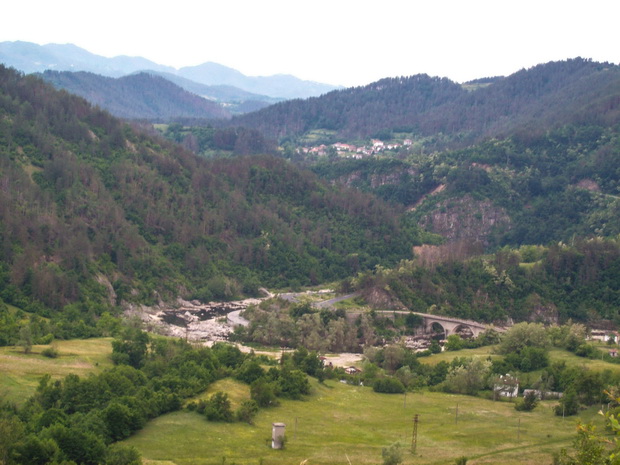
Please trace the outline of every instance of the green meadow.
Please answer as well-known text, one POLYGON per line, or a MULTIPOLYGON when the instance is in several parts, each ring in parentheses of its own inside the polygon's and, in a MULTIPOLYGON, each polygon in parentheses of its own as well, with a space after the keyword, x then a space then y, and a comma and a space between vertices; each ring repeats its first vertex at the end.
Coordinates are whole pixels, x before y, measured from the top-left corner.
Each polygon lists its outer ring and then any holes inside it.
MULTIPOLYGON (((556 362, 565 362, 567 366, 584 366, 591 370, 598 371, 608 370, 620 372, 620 364, 610 363, 603 360, 580 357, 571 352, 556 348, 549 349, 549 359, 551 363, 556 362)), ((431 355, 433 356, 419 358, 420 362, 427 364, 434 365, 442 361, 451 362, 455 357, 496 358, 502 357, 496 353, 496 346, 484 346, 473 349, 465 349, 457 351, 447 351, 431 355)), ((603 351, 608 351, 609 347, 603 344, 598 344, 597 347, 603 351)))
POLYGON ((97 338, 93 339, 60 341, 54 341, 52 345, 58 352, 58 358, 49 358, 40 353, 50 346, 46 345, 34 345, 30 354, 25 354, 21 347, 0 347, 0 396, 6 400, 20 404, 35 392, 40 379, 46 374, 50 374, 54 379, 62 378, 69 374, 76 374, 81 376, 96 372, 112 365, 110 358, 111 350, 111 338, 97 338))
MULTIPOLYGON (((544 402, 532 412, 517 413, 512 403, 506 401, 498 402, 472 397, 422 391, 405 395, 376 394, 368 387, 346 385, 335 381, 327 381, 322 385, 313 380, 313 394, 304 401, 283 401, 279 407, 261 410, 253 425, 238 423, 212 423, 197 413, 180 411, 159 417, 123 443, 136 447, 142 453, 146 463, 153 465, 175 464, 180 465, 235 464, 241 465, 328 464, 376 464, 382 462, 381 449, 397 441, 403 445, 405 464, 450 464, 463 455, 469 458, 468 464, 532 464, 551 463, 553 452, 570 445, 575 437, 577 418, 563 418, 554 416, 551 410, 553 402, 544 402), (286 446, 284 450, 270 449, 271 424, 283 421, 286 425, 286 446), (414 417, 417 413, 418 419, 416 451, 412 452, 414 417)), ((237 404, 245 388, 230 380, 225 380, 209 389, 230 391, 237 404)), ((600 422, 595 408, 582 412, 582 419, 600 422)))
MULTIPOLYGON (((469 464, 551 464, 553 452, 570 446, 575 437, 577 417, 561 418, 552 413, 553 401, 542 402, 533 412, 517 412, 511 402, 432 392, 425 390, 404 395, 377 394, 368 387, 346 385, 336 381, 326 381, 323 385, 312 379, 312 394, 303 401, 283 400, 280 406, 259 411, 253 426, 243 423, 211 423, 197 413, 183 410, 162 416, 148 423, 145 428, 124 442, 139 449, 148 465, 186 465, 235 464, 240 465, 329 464, 358 465, 382 463, 381 449, 397 441, 402 444, 405 464, 452 464, 458 457, 466 456, 469 464), (285 422, 287 442, 284 450, 276 451, 270 448, 271 426, 275 422, 285 422), (412 453, 413 417, 418 414, 416 451, 412 453)), ((59 358, 48 358, 40 354, 47 346, 34 346, 31 354, 24 354, 20 347, 0 347, 0 397, 20 404, 34 392, 41 377, 47 373, 57 379, 71 373, 86 376, 110 366, 111 338, 58 341, 52 343, 59 353, 59 358)), ((231 379, 219 380, 194 400, 205 399, 219 390, 228 393, 234 410, 250 395, 248 386, 231 379)), ((569 364, 585 364, 595 370, 619 370, 620 366, 597 360, 587 360, 556 349, 550 351, 551 361, 562 360, 569 364)), ((466 356, 488 357, 494 355, 490 347, 439 354, 421 359, 425 364, 466 356)), ((580 413, 580 419, 603 425, 595 407, 580 413)))

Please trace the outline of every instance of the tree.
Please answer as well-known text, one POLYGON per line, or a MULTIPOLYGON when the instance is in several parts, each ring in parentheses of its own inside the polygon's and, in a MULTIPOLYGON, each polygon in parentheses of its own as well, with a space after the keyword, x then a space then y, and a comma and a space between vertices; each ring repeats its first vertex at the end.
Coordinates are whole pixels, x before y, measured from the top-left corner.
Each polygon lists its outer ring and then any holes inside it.
POLYGON ((399 379, 390 377, 386 377, 384 378, 380 378, 375 380, 373 384, 373 389, 375 392, 392 394, 405 392, 405 387, 399 379))
POLYGON ((117 401, 113 401, 101 412, 101 416, 107 427, 109 436, 114 442, 127 438, 135 431, 141 428, 144 423, 144 419, 140 413, 117 401))
POLYGON ((457 334, 452 334, 448 336, 448 337, 445 344, 445 350, 450 351, 457 351, 463 349, 464 344, 462 338, 457 334))
POLYGON ((109 446, 105 455, 105 465, 142 465, 141 454, 137 449, 133 447, 120 444, 114 444, 109 446))
POLYGON ((204 413, 209 421, 214 421, 231 422, 234 418, 229 397, 225 392, 218 391, 209 398, 205 403, 204 413))
POLYGON ((113 361, 117 364, 127 364, 139 369, 145 363, 150 339, 148 334, 140 329, 128 327, 122 332, 120 337, 116 339, 112 342, 112 355, 113 361))
POLYGON ((443 384, 444 390, 454 393, 473 395, 485 387, 490 370, 491 362, 479 359, 465 359, 462 364, 451 367, 443 384))
POLYGON ((574 388, 572 387, 565 391, 563 397, 559 400, 559 405, 555 405, 554 412, 556 416, 567 416, 574 415, 578 412, 579 408, 579 403, 578 396, 574 388))
POLYGON ((277 406, 279 403, 277 399, 277 389, 275 381, 270 382, 265 378, 263 377, 256 380, 251 384, 250 391, 251 399, 255 401, 261 407, 277 406))
POLYGON ((538 404, 538 398, 534 390, 531 390, 522 398, 518 400, 515 404, 515 410, 520 411, 532 411, 538 404))
POLYGON ((25 354, 29 354, 31 352, 33 343, 33 338, 32 331, 30 325, 26 325, 21 328, 19 332, 19 338, 18 345, 23 348, 25 354))
POLYGON ((402 346, 393 344, 388 346, 383 349, 383 368, 389 372, 393 372, 401 366, 405 356, 405 350, 402 346))
POLYGON ((299 370, 290 370, 284 367, 281 371, 280 376, 278 381, 281 394, 292 399, 299 399, 302 395, 306 395, 310 393, 310 386, 306 374, 299 370))
POLYGON ((252 400, 244 400, 241 404, 235 415, 238 421, 242 421, 252 425, 254 418, 258 412, 259 407, 256 401, 252 400))
POLYGON ((24 434, 24 426, 17 417, 8 417, 6 418, 0 418, 0 464, 5 465, 10 463, 10 459, 17 445, 18 445, 24 434))
POLYGON ((26 438, 24 442, 17 447, 17 454, 20 464, 25 465, 38 465, 53 462, 60 452, 58 447, 54 440, 50 439, 42 439, 32 434, 26 438))
POLYGON ((247 358, 236 371, 235 377, 240 380, 248 384, 251 384, 258 379, 265 375, 265 370, 261 367, 259 362, 254 358, 247 358))
POLYGON ((86 465, 97 465, 102 463, 106 449, 103 441, 93 433, 88 431, 83 431, 75 427, 67 427, 57 424, 52 426, 44 431, 44 437, 53 439, 59 447, 63 459, 86 465))
POLYGON ((523 322, 515 325, 508 330, 504 335, 498 349, 502 354, 519 353, 526 347, 530 347, 547 348, 549 344, 549 338, 543 325, 539 323, 531 323, 523 322))

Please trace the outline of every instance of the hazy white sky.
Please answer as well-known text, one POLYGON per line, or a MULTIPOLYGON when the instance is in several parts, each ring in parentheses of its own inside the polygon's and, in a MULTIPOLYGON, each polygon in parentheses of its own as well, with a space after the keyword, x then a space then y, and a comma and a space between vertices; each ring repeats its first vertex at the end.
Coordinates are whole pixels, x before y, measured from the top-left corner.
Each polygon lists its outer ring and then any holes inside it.
POLYGON ((137 0, 108 0, 104 2, 77 0, 7 0, 1 8, 0 41, 20 40, 38 43, 72 43, 93 53, 109 57, 120 55, 141 56, 158 63, 178 68, 211 61, 235 68, 247 75, 292 74, 303 79, 349 86, 366 84, 381 78, 422 73, 449 78, 459 82, 487 76, 504 75, 545 62, 581 56, 599 61, 620 62, 620 0, 380 0, 177 0, 164 2, 137 0))

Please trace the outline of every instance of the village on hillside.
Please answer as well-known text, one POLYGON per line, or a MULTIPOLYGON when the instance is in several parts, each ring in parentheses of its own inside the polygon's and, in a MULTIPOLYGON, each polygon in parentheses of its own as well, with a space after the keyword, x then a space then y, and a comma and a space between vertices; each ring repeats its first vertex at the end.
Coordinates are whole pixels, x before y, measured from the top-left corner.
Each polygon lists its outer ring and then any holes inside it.
POLYGON ((404 148, 409 149, 414 142, 410 139, 404 139, 402 143, 394 142, 387 143, 378 139, 371 139, 370 145, 357 146, 350 144, 339 142, 329 145, 322 144, 315 146, 301 147, 297 149, 297 152, 305 155, 326 156, 331 153, 344 158, 360 159, 366 157, 371 157, 386 151, 397 151, 404 148))

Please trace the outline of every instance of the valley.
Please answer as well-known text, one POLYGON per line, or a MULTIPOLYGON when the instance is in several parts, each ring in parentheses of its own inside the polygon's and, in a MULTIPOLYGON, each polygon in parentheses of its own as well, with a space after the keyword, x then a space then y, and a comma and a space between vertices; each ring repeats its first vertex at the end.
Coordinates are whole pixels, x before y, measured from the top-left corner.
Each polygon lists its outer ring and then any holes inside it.
MULTIPOLYGON (((620 449, 616 417, 620 408, 618 342, 620 295, 620 112, 620 67, 579 58, 543 64, 476 86, 424 75, 384 79, 364 87, 335 90, 313 98, 282 101, 243 115, 229 116, 151 75, 122 79, 116 103, 139 107, 145 100, 132 100, 137 90, 169 113, 143 120, 121 119, 75 95, 55 89, 40 78, 0 66, 0 396, 0 465, 82 464, 86 465, 343 463, 426 464, 548 463, 575 465, 584 451, 592 451, 598 465, 620 449), (268 447, 273 422, 287 424, 284 450, 268 447), (191 113, 196 105, 215 114, 191 113), (548 392, 564 394, 558 399, 544 398, 548 392), (502 397, 516 388, 517 397, 502 397)), ((101 88, 118 84, 91 76, 68 75, 101 88)))

